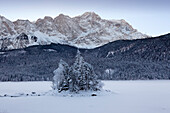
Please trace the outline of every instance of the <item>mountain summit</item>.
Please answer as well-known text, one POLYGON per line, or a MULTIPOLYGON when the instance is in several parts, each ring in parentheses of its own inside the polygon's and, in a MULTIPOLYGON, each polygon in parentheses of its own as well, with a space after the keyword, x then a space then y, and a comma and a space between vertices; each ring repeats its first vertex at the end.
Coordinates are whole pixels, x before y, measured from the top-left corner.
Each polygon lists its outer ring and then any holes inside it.
POLYGON ((20 20, 20 19, 14 22, 12 22, 4 17, 0 15, 0 48, 1 50, 5 50, 23 48, 33 45, 44 45, 52 43, 59 43, 63 44, 70 45, 80 48, 95 48, 116 40, 125 39, 123 40, 130 39, 128 40, 134 39, 138 39, 145 38, 148 36, 139 32, 130 25, 124 20, 109 20, 101 19, 101 17, 93 12, 87 12, 83 14, 72 18, 66 15, 62 14, 61 14, 55 18, 49 17, 47 16, 42 19, 39 19, 35 22, 31 22, 28 20, 20 20))

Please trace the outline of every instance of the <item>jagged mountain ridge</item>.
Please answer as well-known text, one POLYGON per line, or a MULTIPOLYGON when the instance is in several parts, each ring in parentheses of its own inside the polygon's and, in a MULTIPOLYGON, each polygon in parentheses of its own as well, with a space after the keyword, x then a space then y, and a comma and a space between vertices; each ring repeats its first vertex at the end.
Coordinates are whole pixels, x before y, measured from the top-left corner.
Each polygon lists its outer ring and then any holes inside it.
MULTIPOLYGON (((100 79, 111 80, 109 79, 118 80, 128 80, 151 79, 170 79, 170 34, 152 38, 141 39, 135 40, 121 40, 115 41, 94 49, 79 49, 81 53, 85 60, 94 66, 94 69, 100 79)), ((70 64, 74 62, 77 50, 77 48, 72 46, 59 44, 53 44, 47 45, 37 45, 29 47, 23 49, 11 50, 0 50, 0 81, 26 81, 52 80, 53 75, 53 71, 58 67, 58 63, 60 59, 62 59, 70 64)))
POLYGON ((65 44, 73 46, 80 48, 95 48, 116 40, 125 39, 138 39, 145 38, 148 36, 139 32, 130 25, 124 20, 109 20, 101 19, 101 17, 93 12, 87 12, 82 15, 71 18, 71 17, 61 14, 55 18, 52 18, 47 16, 42 19, 39 19, 35 22, 31 22, 28 20, 19 20, 12 22, 4 17, 0 15, 0 49, 6 50, 24 48, 33 45, 44 45, 52 43, 58 43, 65 44), (27 41, 26 39, 22 40, 24 35, 27 35, 27 41), (31 37, 36 37, 36 40, 35 40, 31 37))

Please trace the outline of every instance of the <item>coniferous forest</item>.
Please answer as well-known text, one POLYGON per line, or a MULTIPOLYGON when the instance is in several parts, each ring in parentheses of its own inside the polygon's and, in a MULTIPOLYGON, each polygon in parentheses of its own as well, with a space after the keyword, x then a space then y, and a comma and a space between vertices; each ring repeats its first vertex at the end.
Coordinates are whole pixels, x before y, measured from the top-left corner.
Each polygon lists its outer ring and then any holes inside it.
MULTIPOLYGON (((79 49, 84 59, 94 67, 94 70, 98 78, 102 80, 134 80, 145 79, 143 80, 152 79, 170 79, 170 34, 152 38, 133 40, 121 40, 115 41, 100 47, 93 49, 79 49)), ((77 48, 71 46, 58 44, 52 44, 48 45, 44 45, 34 46, 23 49, 14 50, 6 51, 0 50, 0 81, 47 81, 53 79, 53 71, 58 68, 58 64, 61 58, 69 64, 67 65, 72 65, 76 59, 75 57, 77 52, 77 48)))

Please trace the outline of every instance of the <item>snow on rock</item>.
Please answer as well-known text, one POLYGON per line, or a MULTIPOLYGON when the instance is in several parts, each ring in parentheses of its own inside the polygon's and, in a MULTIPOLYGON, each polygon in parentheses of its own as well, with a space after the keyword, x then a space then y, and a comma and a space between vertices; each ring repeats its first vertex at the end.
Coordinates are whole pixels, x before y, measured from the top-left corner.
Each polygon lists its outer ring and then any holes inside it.
POLYGON ((139 32, 130 25, 124 20, 109 20, 101 19, 101 17, 93 12, 87 12, 82 15, 78 16, 72 18, 66 15, 61 14, 55 18, 54 19, 50 17, 47 16, 42 19, 39 19, 35 22, 31 22, 28 20, 18 20, 14 22, 12 22, 4 17, 0 15, 0 49, 13 49, 22 48, 33 45, 42 45, 52 43, 57 43, 66 44, 78 47, 79 48, 95 48, 116 40, 123 39, 138 39, 145 38, 148 36, 139 32), (30 41, 28 37, 29 43, 22 41, 24 40, 19 40, 17 45, 15 45, 16 41, 15 41, 18 36, 23 33, 25 34, 29 37, 35 37, 36 36, 38 41, 30 41), (11 38, 15 38, 12 41, 11 38), (23 45, 24 42, 24 47, 23 45))
POLYGON ((30 34, 34 34, 32 33, 36 31, 36 25, 28 20, 21 20, 17 19, 19 20, 13 22, 15 26, 15 30, 16 30, 18 34, 24 33, 28 35, 30 34))
POLYGON ((14 23, 4 17, 0 15, 0 39, 4 37, 8 37, 13 36, 17 34, 15 28, 14 30, 15 25, 13 24, 14 23))

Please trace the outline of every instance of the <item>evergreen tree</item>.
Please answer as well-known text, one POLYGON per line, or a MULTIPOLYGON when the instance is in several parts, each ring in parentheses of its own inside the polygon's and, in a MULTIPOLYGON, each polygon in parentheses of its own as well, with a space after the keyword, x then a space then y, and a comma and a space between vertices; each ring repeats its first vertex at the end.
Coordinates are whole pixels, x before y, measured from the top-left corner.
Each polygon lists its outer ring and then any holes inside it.
POLYGON ((57 88, 60 93, 62 90, 68 90, 69 88, 69 83, 70 79, 69 70, 70 70, 68 65, 65 61, 61 60, 60 59, 59 66, 53 73, 54 73, 53 82, 53 88, 55 91, 57 88))
POLYGON ((84 90, 85 81, 84 80, 84 72, 83 67, 84 69, 83 64, 84 66, 84 60, 80 53, 79 49, 77 52, 76 59, 72 67, 74 76, 76 76, 76 83, 78 86, 79 87, 78 90, 84 90))
POLYGON ((98 79, 97 81, 97 75, 96 75, 92 66, 92 65, 86 62, 85 62, 83 66, 84 66, 84 72, 85 76, 84 77, 86 81, 86 85, 84 86, 86 86, 85 90, 91 90, 96 91, 101 89, 102 85, 98 79))
POLYGON ((83 56, 82 58, 81 54, 79 50, 77 52, 76 59, 72 67, 73 72, 76 78, 78 89, 79 90, 94 90, 92 91, 100 90, 102 86, 103 85, 99 83, 101 82, 97 80, 97 76, 94 71, 92 65, 84 61, 83 56))
POLYGON ((78 84, 77 77, 75 73, 75 71, 73 67, 73 65, 70 69, 69 74, 71 79, 69 81, 69 91, 72 92, 78 92, 79 90, 78 84))

